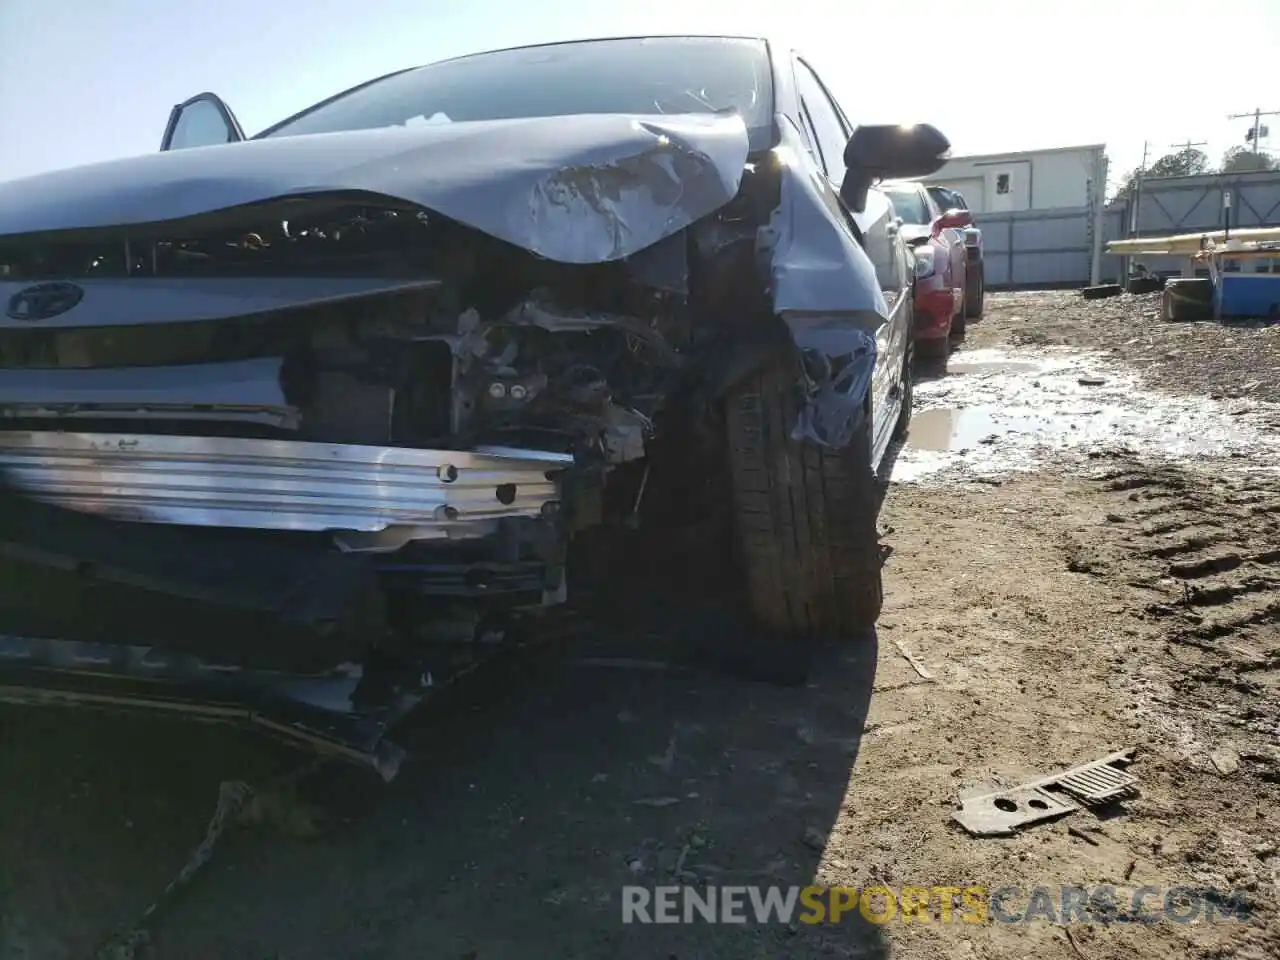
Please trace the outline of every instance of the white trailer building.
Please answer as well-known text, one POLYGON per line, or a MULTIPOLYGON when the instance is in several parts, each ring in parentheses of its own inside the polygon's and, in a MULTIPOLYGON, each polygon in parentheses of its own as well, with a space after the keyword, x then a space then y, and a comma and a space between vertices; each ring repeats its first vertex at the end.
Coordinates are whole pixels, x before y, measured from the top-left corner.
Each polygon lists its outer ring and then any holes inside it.
POLYGON ((1067 286, 1098 282, 1102 244, 1102 218, 1106 176, 1105 145, 1097 144, 1039 150, 954 157, 936 173, 922 179, 928 184, 945 186, 962 194, 984 234, 987 285, 994 287, 1067 286))

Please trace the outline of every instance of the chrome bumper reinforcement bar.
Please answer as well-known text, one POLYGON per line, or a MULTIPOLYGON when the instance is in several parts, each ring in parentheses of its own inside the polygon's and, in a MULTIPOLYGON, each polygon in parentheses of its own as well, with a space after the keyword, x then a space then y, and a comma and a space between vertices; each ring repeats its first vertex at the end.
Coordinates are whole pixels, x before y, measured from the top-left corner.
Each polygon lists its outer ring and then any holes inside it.
POLYGON ((119 520, 221 527, 305 531, 352 531, 368 533, 403 529, 407 539, 462 538, 486 534, 500 518, 539 517, 548 504, 559 500, 558 483, 547 475, 573 464, 572 455, 515 448, 492 447, 455 451, 255 439, 152 435, 0 431, 0 471, 17 489, 38 500, 119 520))

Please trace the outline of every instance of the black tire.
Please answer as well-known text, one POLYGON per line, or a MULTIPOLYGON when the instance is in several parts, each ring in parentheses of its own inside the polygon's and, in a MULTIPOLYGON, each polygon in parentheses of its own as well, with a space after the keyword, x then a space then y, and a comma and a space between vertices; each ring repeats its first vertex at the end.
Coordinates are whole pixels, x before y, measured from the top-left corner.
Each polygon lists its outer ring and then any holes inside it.
POLYGON ((918 361, 928 365, 932 370, 940 367, 945 371, 945 365, 950 353, 950 345, 948 337, 916 341, 914 345, 915 356, 918 361))
POLYGON ((1155 276, 1133 276, 1128 279, 1126 283, 1126 291, 1130 294, 1143 294, 1155 292, 1161 289, 1162 284, 1160 278, 1155 276))
POLYGON ((968 319, 980 319, 983 314, 985 303, 985 279, 983 266, 979 263, 976 267, 976 277, 966 285, 965 295, 964 314, 968 319))
POLYGON ((1162 295, 1162 318, 1169 321, 1182 322, 1206 321, 1213 319, 1213 292, 1212 281, 1207 278, 1180 278, 1168 280, 1162 295))
POLYGON ((1084 299, 1098 299, 1111 297, 1120 295, 1125 290, 1118 284, 1102 284, 1083 288, 1081 294, 1084 299))
POLYGON ((871 418, 864 415, 849 445, 837 450, 790 439, 800 409, 798 361, 771 364, 738 384, 726 398, 726 423, 737 539, 744 566, 752 611, 758 623, 769 631, 799 640, 863 635, 877 620, 883 603, 877 523, 881 493, 871 465, 871 418))

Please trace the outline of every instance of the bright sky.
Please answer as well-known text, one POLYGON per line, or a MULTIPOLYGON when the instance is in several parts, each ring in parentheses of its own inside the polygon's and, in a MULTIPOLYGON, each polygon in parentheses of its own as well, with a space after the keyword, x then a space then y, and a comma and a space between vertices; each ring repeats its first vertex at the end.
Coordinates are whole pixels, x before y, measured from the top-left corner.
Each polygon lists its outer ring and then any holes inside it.
MULTIPOLYGON (((0 181, 54 168, 156 150, 171 105, 207 89, 226 99, 249 134, 332 93, 391 70, 482 49, 580 37, 656 33, 759 33, 782 37, 810 58, 854 122, 933 122, 950 137, 956 155, 1106 142, 1113 180, 1139 163, 1145 138, 1157 156, 1179 141, 1208 141, 1211 161, 1243 137, 1250 121, 1226 121, 1227 113, 1280 109, 1274 54, 1280 49, 1280 0, 1234 0, 1220 5, 1182 0, 966 0, 962 3, 845 0, 644 0, 622 5, 585 0, 251 0, 0 0, 0 181)), ((1272 117, 1272 144, 1280 145, 1280 117, 1272 117)))

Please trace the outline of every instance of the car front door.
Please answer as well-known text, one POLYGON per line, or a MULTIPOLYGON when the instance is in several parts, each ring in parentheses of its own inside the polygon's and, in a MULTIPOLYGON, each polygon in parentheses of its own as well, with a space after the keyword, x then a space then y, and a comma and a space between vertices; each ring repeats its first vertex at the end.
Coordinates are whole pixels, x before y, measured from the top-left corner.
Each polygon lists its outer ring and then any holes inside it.
POLYGON ((166 151, 241 141, 245 139, 241 126, 233 113, 223 100, 215 94, 205 92, 175 106, 172 110, 162 138, 161 151, 166 151))
MULTIPOLYGON (((853 226, 854 218, 841 201, 841 213, 851 229, 861 233, 862 245, 873 265, 889 311, 875 333, 877 356, 872 381, 872 407, 875 444, 879 454, 892 430, 898 407, 895 400, 902 394, 905 352, 910 338, 910 287, 912 275, 897 232, 896 218, 890 203, 878 190, 871 190, 866 209, 853 226)), ((804 121, 820 155, 819 160, 837 195, 845 172, 843 157, 852 130, 839 107, 817 75, 803 59, 795 57, 793 62, 797 89, 804 121)))

